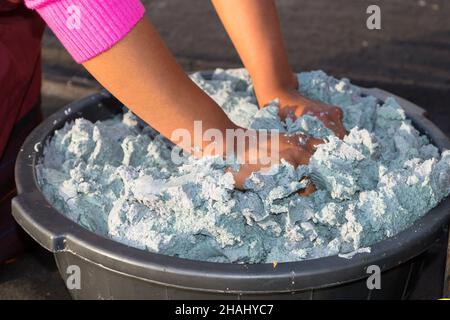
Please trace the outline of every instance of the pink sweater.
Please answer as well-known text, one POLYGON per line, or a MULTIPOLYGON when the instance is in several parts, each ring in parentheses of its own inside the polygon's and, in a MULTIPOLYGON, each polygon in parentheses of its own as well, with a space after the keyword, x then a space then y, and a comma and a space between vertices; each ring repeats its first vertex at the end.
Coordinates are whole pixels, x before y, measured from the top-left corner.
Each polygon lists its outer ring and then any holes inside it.
POLYGON ((81 63, 88 60, 109 49, 129 32, 144 15, 145 9, 139 0, 25 0, 27 7, 37 10, 44 20, 77 62, 81 63))

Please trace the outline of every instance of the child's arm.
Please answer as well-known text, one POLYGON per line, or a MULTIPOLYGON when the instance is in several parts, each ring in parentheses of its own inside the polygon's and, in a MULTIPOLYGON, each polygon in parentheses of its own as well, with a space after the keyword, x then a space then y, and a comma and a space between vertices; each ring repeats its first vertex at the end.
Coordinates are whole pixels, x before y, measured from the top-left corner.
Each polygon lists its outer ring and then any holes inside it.
POLYGON ((317 116, 331 129, 341 137, 346 133, 342 125, 342 114, 339 108, 329 106, 319 102, 308 99, 297 92, 298 85, 297 80, 289 63, 283 40, 276 8, 274 0, 212 0, 217 12, 244 64, 251 76, 254 84, 255 90, 260 106, 263 106, 275 98, 279 98, 281 106, 280 115, 284 117, 291 113, 297 117, 309 111, 317 116))

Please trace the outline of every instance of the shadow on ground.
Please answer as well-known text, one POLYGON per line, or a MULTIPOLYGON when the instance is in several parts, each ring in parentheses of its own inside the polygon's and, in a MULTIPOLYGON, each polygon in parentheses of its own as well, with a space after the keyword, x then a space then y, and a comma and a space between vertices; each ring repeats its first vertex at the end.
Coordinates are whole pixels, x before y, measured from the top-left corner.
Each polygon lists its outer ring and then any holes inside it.
POLYGON ((69 294, 59 273, 52 254, 43 249, 35 243, 26 253, 19 256, 15 259, 4 265, 0 265, 0 300, 21 299, 36 299, 40 300, 59 299, 70 299, 69 294))

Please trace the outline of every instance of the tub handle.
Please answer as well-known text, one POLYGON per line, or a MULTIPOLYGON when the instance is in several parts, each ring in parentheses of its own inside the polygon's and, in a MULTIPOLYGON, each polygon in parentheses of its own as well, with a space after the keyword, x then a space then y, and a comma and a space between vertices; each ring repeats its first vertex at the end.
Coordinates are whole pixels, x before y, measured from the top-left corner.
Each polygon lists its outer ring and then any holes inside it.
POLYGON ((36 192, 20 194, 12 200, 12 214, 17 223, 36 241, 47 250, 54 253, 66 250, 65 249, 65 242, 66 237, 64 233, 64 226, 70 224, 62 220, 68 220, 68 219, 55 210, 40 193, 36 191, 36 192))

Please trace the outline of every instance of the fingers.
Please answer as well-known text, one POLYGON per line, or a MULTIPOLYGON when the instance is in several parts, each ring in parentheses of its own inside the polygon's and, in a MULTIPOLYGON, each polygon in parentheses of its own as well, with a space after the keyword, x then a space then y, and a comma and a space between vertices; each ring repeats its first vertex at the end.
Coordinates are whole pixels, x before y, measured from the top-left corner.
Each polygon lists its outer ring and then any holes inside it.
POLYGON ((289 95, 283 99, 280 99, 280 116, 283 120, 287 117, 291 117, 295 115, 295 117, 300 117, 303 115, 307 114, 315 116, 321 120, 327 128, 334 132, 341 140, 347 133, 343 125, 343 113, 341 108, 308 98, 297 92, 293 95, 289 95))
POLYGON ((341 122, 333 119, 333 120, 324 123, 326 127, 333 131, 339 139, 343 139, 347 133, 341 122))
POLYGON ((224 171, 227 172, 231 172, 235 181, 235 188, 241 190, 243 190, 243 188, 246 177, 239 175, 239 171, 237 172, 232 169, 233 168, 228 168, 224 171))
MULTIPOLYGON (((233 174, 235 181, 235 188, 239 190, 244 190, 244 184, 246 179, 250 176, 252 172, 258 171, 258 168, 250 168, 247 166, 242 166, 238 172, 234 171, 230 168, 226 169, 226 172, 230 172, 233 174)), ((298 191, 298 194, 303 197, 309 196, 311 194, 318 190, 317 189, 314 184, 311 182, 307 185, 307 187, 303 189, 298 191)), ((293 161, 291 158, 290 160, 286 160, 289 162, 293 161)))
POLYGON ((346 131, 343 125, 343 112, 339 107, 329 106, 325 106, 329 109, 327 111, 322 113, 319 116, 320 119, 328 129, 332 130, 336 135, 338 137, 341 139, 345 136, 347 132, 346 131))
POLYGON ((337 127, 335 132, 340 139, 342 140, 345 136, 347 133, 346 129, 344 127, 340 122, 337 127))
MULTIPOLYGON (((284 140, 285 145, 289 146, 280 154, 280 160, 281 158, 295 167, 299 165, 305 165, 309 163, 310 158, 314 151, 317 145, 324 143, 324 141, 322 140, 303 135, 296 135, 295 137, 291 136, 289 140, 284 140), (304 140, 304 143, 301 147, 298 137, 304 140), (296 140, 290 140, 294 138, 296 140), (294 141, 298 141, 295 144, 294 141)), ((242 164, 237 172, 231 168, 227 168, 225 172, 231 172, 235 181, 235 189, 244 190, 244 185, 247 178, 254 172, 263 171, 269 168, 260 164, 242 164)), ((298 192, 300 196, 307 196, 316 191, 315 186, 310 182, 305 189, 301 190, 298 192)))
POLYGON ((306 141, 306 147, 311 151, 315 151, 318 145, 325 143, 325 141, 321 139, 310 137, 308 137, 306 141))
POLYGON ((299 191, 298 194, 303 197, 309 196, 309 195, 318 190, 317 189, 313 183, 309 183, 307 187, 299 191))
MULTIPOLYGON (((325 143, 325 141, 321 139, 316 138, 302 134, 298 133, 296 134, 295 135, 295 145, 300 147, 301 149, 305 149, 312 153, 314 152, 318 145, 325 143)), ((293 141, 291 136, 291 141, 293 141)))
POLYGON ((240 165, 239 171, 236 171, 231 168, 228 168, 224 171, 228 172, 232 172, 235 182, 235 188, 239 189, 240 190, 244 190, 244 186, 245 180, 254 172, 258 172, 261 168, 261 166, 254 164, 255 165, 250 164, 240 165))
POLYGON ((333 107, 335 106, 331 107, 332 111, 332 113, 336 115, 337 119, 338 118, 341 122, 343 118, 343 112, 341 108, 337 107, 333 107))
POLYGON ((347 133, 343 125, 343 110, 337 107, 333 107, 332 110, 332 117, 334 118, 335 128, 335 132, 341 140, 347 133))

